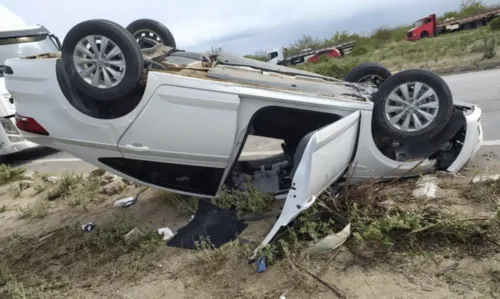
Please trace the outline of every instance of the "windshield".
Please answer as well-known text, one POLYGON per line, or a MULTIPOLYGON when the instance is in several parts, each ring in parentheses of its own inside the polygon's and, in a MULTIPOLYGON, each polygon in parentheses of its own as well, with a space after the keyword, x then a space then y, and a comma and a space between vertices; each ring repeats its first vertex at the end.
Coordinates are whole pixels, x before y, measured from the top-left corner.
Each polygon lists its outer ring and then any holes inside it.
POLYGON ((424 23, 424 19, 423 19, 416 21, 414 25, 414 29, 415 28, 422 26, 424 23))
MULTIPOLYGON (((52 39, 48 35, 44 34, 45 35, 24 36, 16 37, 0 38, 0 66, 4 64, 6 59, 30 56, 37 55, 45 53, 49 53, 58 52, 58 48, 52 39)), ((0 77, 3 77, 1 70, 0 72, 0 77)))

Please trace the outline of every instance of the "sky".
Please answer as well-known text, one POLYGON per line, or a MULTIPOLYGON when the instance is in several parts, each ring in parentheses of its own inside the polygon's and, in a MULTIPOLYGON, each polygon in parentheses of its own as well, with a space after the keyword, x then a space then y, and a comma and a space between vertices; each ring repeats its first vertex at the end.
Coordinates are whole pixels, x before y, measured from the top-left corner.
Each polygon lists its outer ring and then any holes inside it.
MULTIPOLYGON (((71 27, 82 21, 97 18, 104 18, 115 22, 125 27, 134 20, 141 18, 155 19, 165 24, 172 32, 180 49, 195 51, 206 51, 212 46, 219 47, 238 55, 250 54, 260 50, 269 50, 288 45, 305 34, 320 38, 329 37, 337 31, 362 32, 369 32, 381 26, 410 25, 417 19, 433 13, 441 14, 446 11, 458 9, 461 0, 316 0, 312 1, 286 0, 255 0, 251 1, 235 0, 191 0, 187 1, 175 0, 149 0, 145 1, 125 0, 87 0, 83 1, 67 0, 1 0, 0 4, 17 14, 29 25, 41 24, 62 39, 71 27)), ((500 2, 500 0, 484 0, 484 4, 492 4, 500 2)))

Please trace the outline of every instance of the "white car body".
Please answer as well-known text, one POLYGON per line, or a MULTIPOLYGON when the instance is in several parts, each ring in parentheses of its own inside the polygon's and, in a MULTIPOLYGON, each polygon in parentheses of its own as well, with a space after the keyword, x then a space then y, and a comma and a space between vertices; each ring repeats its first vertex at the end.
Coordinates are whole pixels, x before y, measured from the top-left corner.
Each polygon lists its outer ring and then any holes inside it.
MULTIPOLYGON (((390 158, 379 150, 372 135, 372 115, 373 103, 364 92, 365 86, 338 81, 317 75, 293 69, 294 74, 286 75, 292 69, 226 55, 221 61, 234 61, 233 65, 217 65, 209 71, 215 78, 193 76, 159 71, 149 71, 144 92, 137 106, 123 116, 111 119, 99 119, 83 113, 67 97, 56 75, 60 58, 20 59, 8 59, 6 64, 13 71, 6 76, 7 88, 15 99, 20 120, 33 119, 48 132, 48 136, 24 132, 23 137, 38 144, 65 151, 93 165, 142 184, 181 194, 209 198, 217 195, 227 179, 231 176, 248 134, 254 132, 262 136, 273 123, 275 114, 281 111, 291 127, 281 127, 279 122, 276 128, 291 128, 298 123, 305 127, 310 122, 323 117, 322 123, 303 136, 298 144, 289 188, 282 189, 270 187, 271 192, 286 197, 285 206, 278 221, 263 243, 267 244, 281 226, 286 225, 302 211, 310 207, 321 192, 348 174, 352 183, 383 176, 390 178, 412 175, 416 176, 436 169, 436 159, 424 158, 418 161, 402 162, 390 158), (300 118, 286 116, 289 111, 297 112, 300 118), (191 177, 191 169, 199 169, 191 177), (167 176, 171 169, 174 175, 167 176), (280 88, 287 85, 294 88, 280 88), (352 172, 346 172, 353 165, 352 172)), ((465 135, 458 152, 445 169, 455 173, 477 152, 483 140, 480 121, 481 109, 471 104, 464 112, 465 122, 461 132, 465 135)), ((276 178, 279 166, 276 162, 271 168, 255 170, 254 177, 276 178)), ((269 178, 266 184, 276 186, 269 178)))
MULTIPOLYGON (((58 48, 48 35, 48 31, 42 26, 29 26, 18 16, 4 7, 0 5, 0 40, 4 40, 0 45, 0 65, 1 67, 6 59, 11 58, 33 55, 56 51, 58 48), (37 38, 46 35, 45 39, 37 38)), ((0 156, 3 156, 19 152, 27 149, 37 147, 37 144, 23 138, 16 126, 14 117, 16 112, 15 104, 13 99, 5 86, 5 80, 0 73, 0 156)))

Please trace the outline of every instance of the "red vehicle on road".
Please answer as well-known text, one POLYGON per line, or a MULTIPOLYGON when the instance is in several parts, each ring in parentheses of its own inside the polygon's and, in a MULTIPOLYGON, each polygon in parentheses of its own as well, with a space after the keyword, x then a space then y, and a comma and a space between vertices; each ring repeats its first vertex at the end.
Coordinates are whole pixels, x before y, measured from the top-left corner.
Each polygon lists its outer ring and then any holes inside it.
POLYGON ((437 21, 436 14, 432 14, 428 16, 418 20, 414 24, 414 28, 407 32, 406 40, 411 41, 415 41, 423 38, 436 36, 440 34, 462 30, 468 30, 480 27, 485 25, 495 18, 500 16, 500 8, 493 8, 485 12, 479 13, 472 16, 458 19, 451 19, 439 24, 437 21))

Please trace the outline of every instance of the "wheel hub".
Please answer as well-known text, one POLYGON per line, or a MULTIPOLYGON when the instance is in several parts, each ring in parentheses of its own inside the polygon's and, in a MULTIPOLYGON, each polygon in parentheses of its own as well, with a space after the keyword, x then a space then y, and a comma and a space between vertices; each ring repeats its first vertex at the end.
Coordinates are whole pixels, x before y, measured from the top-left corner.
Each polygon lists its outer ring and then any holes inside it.
POLYGON ((385 103, 385 115, 386 119, 391 126, 399 131, 408 132, 417 132, 427 127, 436 119, 439 108, 439 101, 434 90, 425 84, 418 82, 413 82, 409 83, 405 83, 395 88, 389 95, 385 103))
POLYGON ((363 77, 358 80, 358 83, 368 84, 372 84, 376 86, 379 86, 382 80, 383 80, 380 76, 376 75, 368 75, 363 77))
POLYGON ((81 78, 89 84, 95 87, 105 89, 113 87, 117 85, 123 80, 126 70, 126 63, 124 55, 122 51, 115 42, 104 36, 96 35, 92 35, 82 38, 78 43, 74 50, 73 57, 74 64, 77 71, 81 78))
POLYGON ((163 42, 160 36, 156 33, 150 30, 139 30, 133 34, 141 49, 154 47, 156 45, 163 42))

